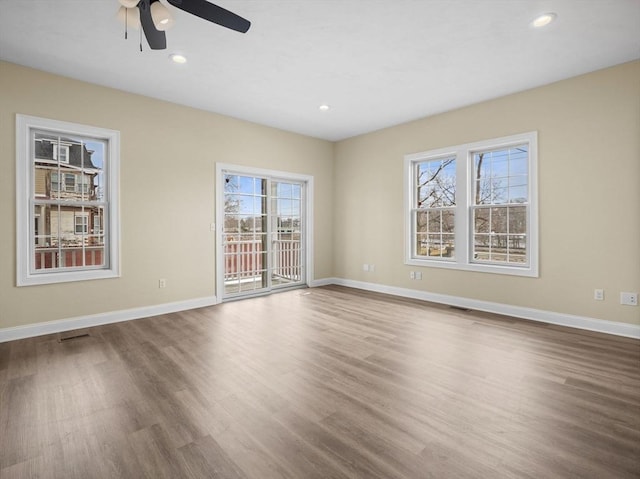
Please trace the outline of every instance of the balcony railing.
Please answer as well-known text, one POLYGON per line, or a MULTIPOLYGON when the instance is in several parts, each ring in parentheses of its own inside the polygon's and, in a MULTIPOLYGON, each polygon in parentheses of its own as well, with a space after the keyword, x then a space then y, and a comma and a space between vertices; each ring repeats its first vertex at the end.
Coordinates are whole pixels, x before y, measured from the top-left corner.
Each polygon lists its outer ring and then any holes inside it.
MULTIPOLYGON (((254 281, 262 276, 267 271, 266 264, 266 252, 261 241, 257 240, 230 242, 225 244, 224 252, 225 270, 225 282, 254 281)), ((301 253, 299 240, 273 240, 272 245, 272 255, 273 259, 272 272, 272 279, 286 283, 301 281, 301 253)))
POLYGON ((34 257, 34 266, 36 270, 59 268, 72 268, 86 266, 104 266, 104 246, 80 246, 78 247, 65 247, 61 248, 53 247, 36 247, 34 257), (84 264, 83 261, 83 254, 84 256, 84 264))

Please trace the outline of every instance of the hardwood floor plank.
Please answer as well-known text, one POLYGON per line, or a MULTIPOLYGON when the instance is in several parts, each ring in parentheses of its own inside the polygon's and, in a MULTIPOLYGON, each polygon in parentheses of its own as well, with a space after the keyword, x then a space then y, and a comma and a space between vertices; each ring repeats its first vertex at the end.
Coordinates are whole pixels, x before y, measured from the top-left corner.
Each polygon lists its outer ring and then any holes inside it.
POLYGON ((189 477, 196 479, 249 479, 246 475, 216 442, 210 435, 181 447, 179 450, 183 457, 188 471, 189 477))
POLYGON ((311 479, 344 478, 348 476, 343 473, 306 441, 300 441, 293 435, 256 402, 247 402, 233 394, 221 403, 240 426, 286 470, 291 477, 303 477, 311 479))
POLYGON ((288 479, 343 478, 374 479, 477 478, 640 479, 640 341, 438 305, 336 286, 306 289, 66 333, 90 335, 60 343, 58 334, 0 344, 0 478, 169 478, 288 479))

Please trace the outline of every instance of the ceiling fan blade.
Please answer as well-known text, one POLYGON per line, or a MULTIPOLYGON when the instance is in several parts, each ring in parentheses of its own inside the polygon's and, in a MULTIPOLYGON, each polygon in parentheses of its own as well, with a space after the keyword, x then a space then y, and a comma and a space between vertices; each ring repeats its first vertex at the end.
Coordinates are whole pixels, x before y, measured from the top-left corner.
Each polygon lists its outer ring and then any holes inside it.
POLYGON ((140 21, 146 38, 151 49, 158 50, 166 49, 166 36, 164 31, 157 30, 152 19, 150 6, 155 0, 141 0, 138 5, 140 12, 140 21))
POLYGON ((197 16, 203 19, 242 33, 246 33, 250 29, 251 22, 223 8, 213 4, 205 0, 166 0, 172 5, 180 9, 197 16))

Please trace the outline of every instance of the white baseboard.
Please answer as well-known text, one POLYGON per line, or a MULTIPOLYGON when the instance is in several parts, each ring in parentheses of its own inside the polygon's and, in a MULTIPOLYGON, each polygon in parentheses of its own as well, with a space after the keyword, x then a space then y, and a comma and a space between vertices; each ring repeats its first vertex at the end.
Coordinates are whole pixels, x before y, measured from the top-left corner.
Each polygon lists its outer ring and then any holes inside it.
POLYGON ((72 318, 0 329, 0 342, 15 340, 95 326, 142 318, 186 310, 214 305, 218 302, 216 296, 207 297, 143 307, 72 318))
POLYGON ((336 278, 324 278, 320 279, 316 279, 312 280, 309 284, 309 287, 317 287, 330 285, 334 284, 338 284, 336 278))
MULTIPOLYGON (((535 321, 633 338, 640 339, 640 325, 617 322, 497 303, 378 284, 338 278, 325 278, 311 281, 310 288, 335 284, 365 290, 482 311, 506 315, 535 321)), ((15 340, 130 320, 131 320, 214 305, 218 303, 216 296, 212 296, 176 302, 97 314, 86 316, 0 329, 0 342, 15 340)))
POLYGON ((640 325, 598 319, 548 311, 465 298, 397 287, 338 278, 327 278, 313 282, 312 286, 320 286, 332 284, 399 296, 481 311, 511 316, 540 322, 638 339, 640 339, 640 325))

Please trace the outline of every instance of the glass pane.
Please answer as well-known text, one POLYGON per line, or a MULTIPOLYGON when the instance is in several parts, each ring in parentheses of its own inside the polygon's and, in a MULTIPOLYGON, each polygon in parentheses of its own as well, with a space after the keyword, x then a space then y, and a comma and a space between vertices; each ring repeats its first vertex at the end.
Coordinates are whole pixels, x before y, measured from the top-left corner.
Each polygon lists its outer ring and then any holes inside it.
POLYGON ((34 259, 33 269, 36 270, 54 268, 58 267, 57 262, 57 248, 52 247, 51 222, 51 205, 36 205, 34 207, 34 223, 33 228, 34 254, 33 261, 34 259))
POLYGON ((476 178, 475 185, 475 191, 474 204, 478 205, 487 204, 491 204, 491 183, 489 179, 485 178, 476 178))
POLYGON ((509 207, 509 233, 514 234, 522 234, 526 233, 527 228, 527 224, 526 207, 522 206, 522 207, 517 206, 515 207, 509 207))
POLYGON ((255 185, 254 177, 238 176, 238 182, 237 191, 246 194, 252 195, 259 194, 259 190, 256 190, 255 185))
POLYGON ((288 183, 278 182, 277 185, 277 193, 278 197, 283 198, 291 198, 292 196, 292 185, 288 183))
POLYGON ((478 152, 474 154, 474 196, 473 200, 475 205, 490 204, 523 203, 528 201, 527 180, 528 171, 527 167, 528 153, 526 144, 493 151, 478 152))
POLYGON ((442 231, 441 225, 442 215, 441 211, 432 211, 428 213, 428 222, 427 224, 428 232, 432 232, 439 233, 442 231))
POLYGON ((474 231, 477 233, 490 233, 490 208, 478 208, 474 210, 474 231))
POLYGON ((427 226, 429 219, 429 212, 424 211, 420 211, 416 213, 416 232, 419 233, 425 232, 425 234, 428 230, 427 226))
POLYGON ((224 180, 224 189, 225 193, 230 193, 235 192, 238 190, 239 184, 239 180, 237 175, 225 175, 224 180))
POLYGON ((224 220, 224 234, 230 236, 237 237, 240 231, 239 217, 235 215, 225 215, 224 220))
POLYGON ((442 216, 442 231, 448 233, 453 233, 455 226, 455 210, 445 210, 441 212, 442 216))
POLYGON ((508 189, 506 186, 502 186, 504 182, 500 180, 494 180, 494 184, 491 193, 490 204, 504 204, 508 202, 508 189))
POLYGON ((490 258, 490 235, 486 234, 475 234, 474 237, 474 250, 473 259, 477 261, 488 261, 490 258))
POLYGON ((491 178, 505 178, 509 176, 509 162, 507 154, 507 151, 504 150, 500 151, 495 151, 489 153, 491 161, 491 178))
POLYGON ((498 234, 507 233, 508 208, 491 208, 491 234, 498 234))
POLYGON ((499 234, 492 234, 491 237, 491 261, 496 262, 507 262, 507 235, 499 234))
POLYGON ((528 176, 519 175, 517 176, 513 176, 509 178, 509 201, 512 203, 526 203, 528 200, 528 176))
POLYGON ((238 195, 230 194, 226 194, 224 201, 224 209, 225 213, 239 213, 241 208, 241 203, 242 197, 238 195))
POLYGON ((416 237, 416 255, 421 256, 427 256, 428 254, 428 238, 426 234, 417 234, 416 237))
POLYGON ((279 199, 277 207, 277 214, 280 216, 290 216, 295 214, 294 201, 289 199, 279 199))
POLYGON ((442 257, 446 257, 451 258, 455 257, 455 238, 453 234, 443 234, 442 237, 441 247, 442 257))
POLYGON ((516 155, 512 156, 510 163, 510 176, 523 175, 528 175, 528 165, 527 156, 524 152, 520 155, 516 155))
POLYGON ((526 263, 527 260, 526 255, 526 235, 509 235, 509 263, 526 263))
POLYGON ((443 246, 441 242, 441 234, 428 234, 428 247, 427 256, 441 256, 443 246))
POLYGON ((490 163, 485 160, 485 153, 475 153, 473 157, 474 159, 474 204, 478 205, 481 204, 490 204, 491 186, 491 182, 489 178, 490 174, 490 163))

